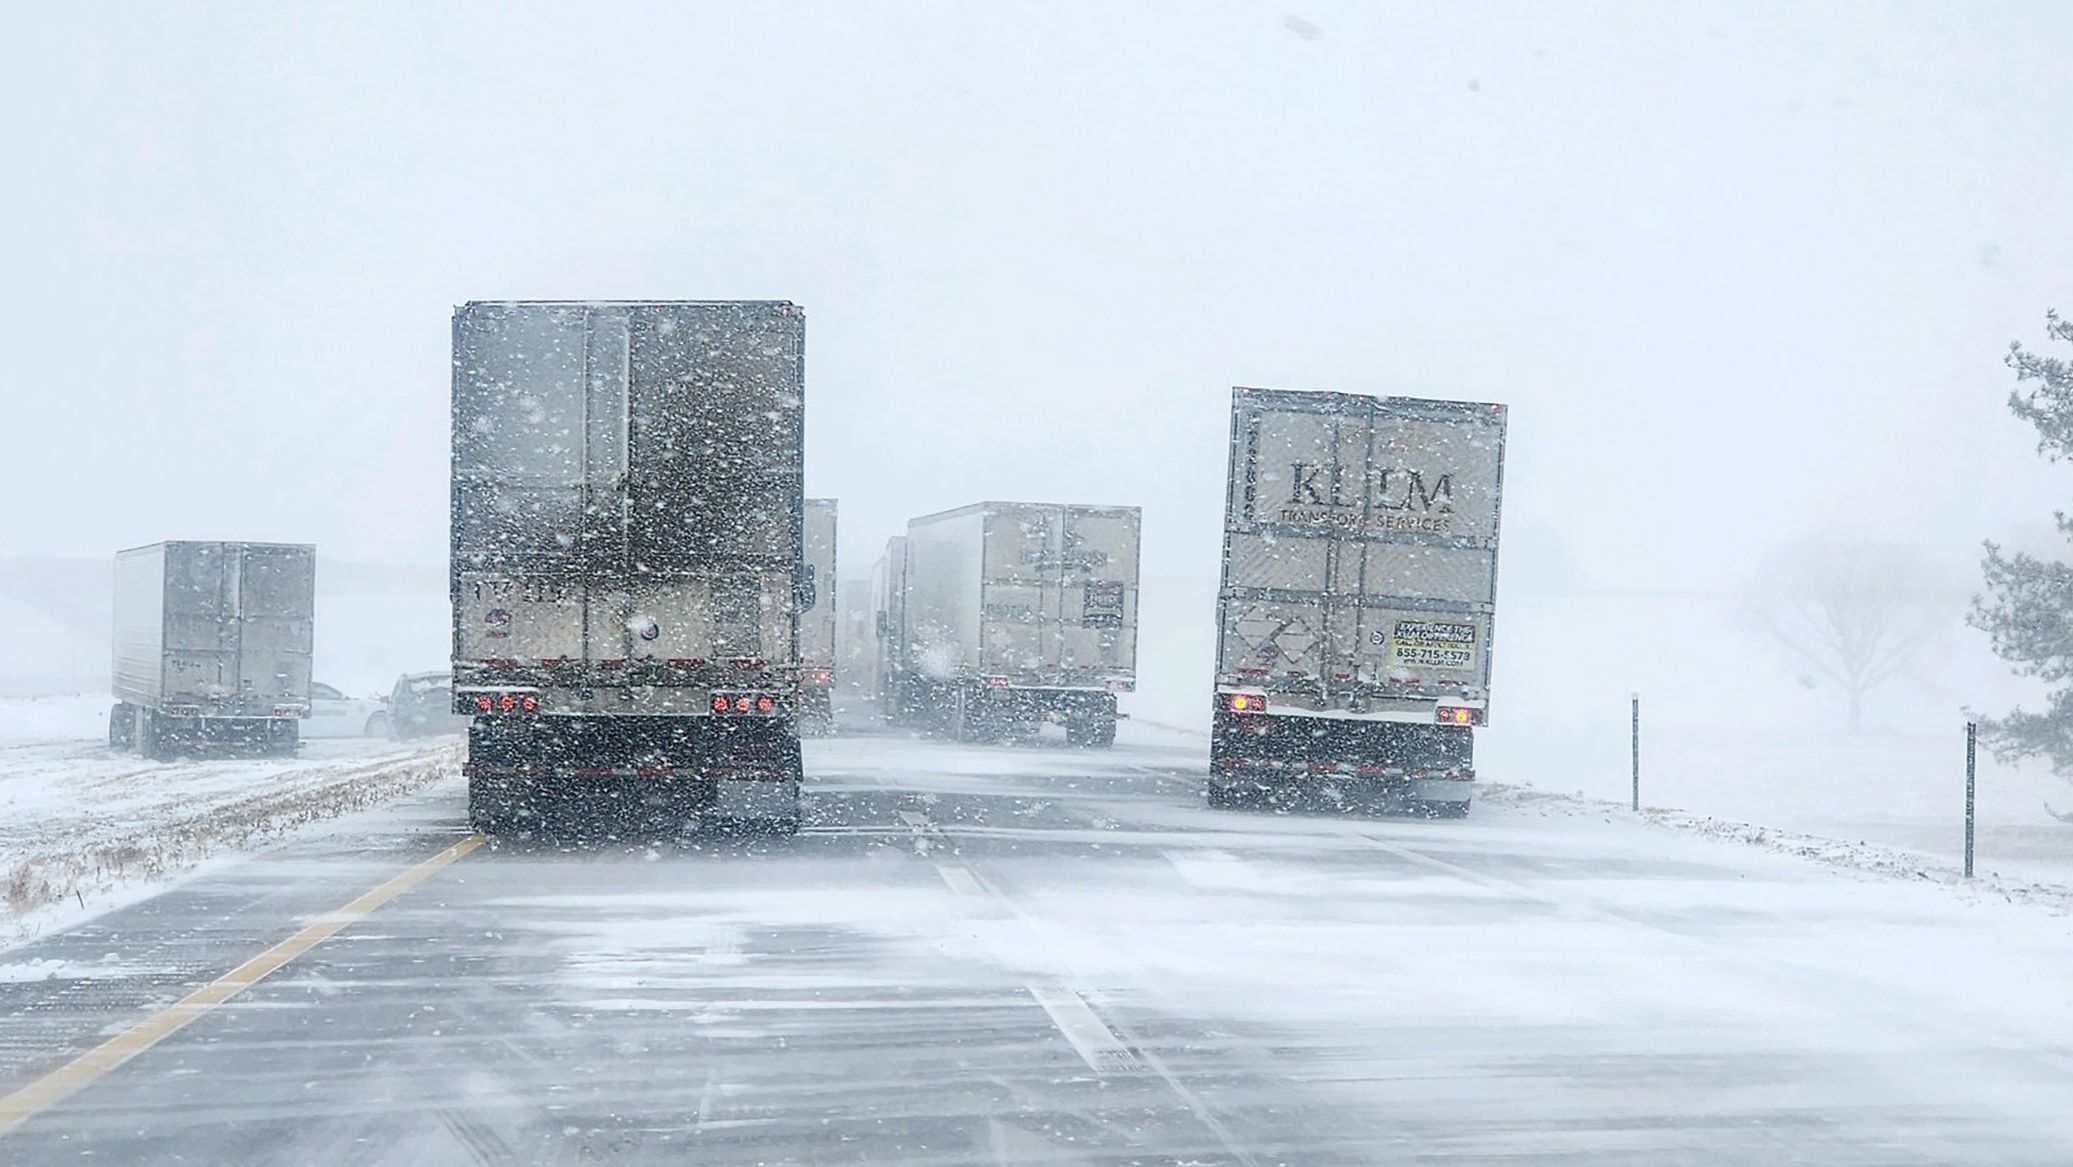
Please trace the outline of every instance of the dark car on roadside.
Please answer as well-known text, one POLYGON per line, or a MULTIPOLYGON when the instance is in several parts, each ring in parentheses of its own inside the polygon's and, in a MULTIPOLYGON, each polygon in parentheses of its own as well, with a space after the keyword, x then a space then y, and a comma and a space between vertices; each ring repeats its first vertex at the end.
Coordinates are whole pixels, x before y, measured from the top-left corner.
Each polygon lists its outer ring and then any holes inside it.
POLYGON ((388 709, 391 733, 399 740, 466 732, 472 718, 453 713, 451 673, 445 672, 428 672, 404 675, 398 678, 389 698, 388 709))

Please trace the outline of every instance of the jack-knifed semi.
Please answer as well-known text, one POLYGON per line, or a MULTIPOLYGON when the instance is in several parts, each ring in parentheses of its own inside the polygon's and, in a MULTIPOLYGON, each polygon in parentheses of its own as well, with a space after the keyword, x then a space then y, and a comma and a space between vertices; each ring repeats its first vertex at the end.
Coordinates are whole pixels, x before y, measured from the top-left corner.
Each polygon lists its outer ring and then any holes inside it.
POLYGON ((1473 791, 1473 732, 1488 719, 1506 408, 1499 404, 1238 387, 1233 398, 1208 799, 1212 806, 1236 806, 1303 791, 1376 792, 1444 817, 1466 815, 1473 791))
POLYGON ((833 694, 838 638, 836 545, 838 508, 834 499, 808 499, 805 504, 803 540, 804 562, 802 588, 800 636, 801 687, 800 724, 808 732, 825 734, 834 732, 833 694))
POLYGON ((117 552, 114 563, 112 692, 117 699, 109 717, 109 745, 159 760, 180 753, 205 753, 240 750, 292 756, 298 748, 301 722, 309 714, 314 622, 315 548, 304 544, 184 541, 159 543, 117 552))
POLYGON ((788 302, 470 302, 453 319, 451 562, 454 709, 472 717, 466 766, 471 821, 485 832, 717 818, 784 832, 797 829, 801 767, 797 727, 801 682, 798 651, 803 588, 803 311, 788 302))
POLYGON ((1113 745, 1118 717, 1117 694, 1134 690, 1138 618, 1140 509, 1134 507, 985 502, 910 520, 905 540, 897 622, 892 628, 898 674, 892 701, 895 720, 944 732, 961 741, 986 741, 1033 733, 1041 722, 1057 723, 1075 745, 1113 745))

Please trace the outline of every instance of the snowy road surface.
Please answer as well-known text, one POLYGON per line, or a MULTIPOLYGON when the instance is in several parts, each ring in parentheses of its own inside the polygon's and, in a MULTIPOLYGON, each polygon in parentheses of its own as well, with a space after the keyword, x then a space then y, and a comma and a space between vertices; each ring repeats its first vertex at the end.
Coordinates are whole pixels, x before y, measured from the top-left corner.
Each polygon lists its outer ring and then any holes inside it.
POLYGON ((1487 797, 1468 822, 1211 812, 1199 803, 1200 744, 1139 731, 1111 753, 851 737, 809 743, 810 829, 795 841, 705 839, 582 848, 484 844, 406 886, 388 882, 468 838, 457 779, 0 956, 0 1096, 5 1162, 420 1164, 475 1163, 2035 1163, 2073 1163, 2073 943, 2066 918, 1930 886, 1854 874, 1631 821, 1487 797), (173 1002, 279 944, 293 952, 271 975, 169 1014, 173 1002), (139 1027, 159 1040, 123 1062, 67 1063, 139 1027))

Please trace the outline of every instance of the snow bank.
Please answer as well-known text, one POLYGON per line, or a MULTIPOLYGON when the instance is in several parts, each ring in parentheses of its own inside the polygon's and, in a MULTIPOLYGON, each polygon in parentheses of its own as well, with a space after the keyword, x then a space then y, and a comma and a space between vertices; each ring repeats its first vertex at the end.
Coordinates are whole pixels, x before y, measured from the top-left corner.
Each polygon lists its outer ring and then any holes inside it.
POLYGON ((102 693, 80 693, 61 696, 0 698, 0 749, 15 746, 64 742, 105 742, 107 717, 114 699, 102 693))
POLYGON ((1543 791, 1534 788, 1485 785, 1478 790, 1484 802, 1548 817, 1584 818, 1612 822, 1633 818, 1660 827, 1870 875, 1943 885, 1970 899, 2043 906, 2061 914, 2073 913, 2073 864, 2062 857, 2073 830, 2059 832, 2056 852, 2012 860, 2000 855, 1977 862, 1973 880, 1963 878, 1962 849, 1909 848, 1783 829, 1774 826, 1644 806, 1636 817, 1628 805, 1543 791))
POLYGON ((460 746, 451 742, 412 748, 365 740, 313 743, 297 761, 239 760, 158 764, 110 751, 102 744, 76 741, 0 748, 0 943, 26 938, 64 918, 76 918, 134 899, 214 858, 243 853, 275 843, 304 826, 400 798, 456 773, 460 746))

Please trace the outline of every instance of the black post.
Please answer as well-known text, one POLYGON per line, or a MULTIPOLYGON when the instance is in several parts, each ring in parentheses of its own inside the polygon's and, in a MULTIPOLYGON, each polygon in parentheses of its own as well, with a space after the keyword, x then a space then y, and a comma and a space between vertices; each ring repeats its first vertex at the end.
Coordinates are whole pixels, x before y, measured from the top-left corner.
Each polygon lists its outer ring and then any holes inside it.
POLYGON ((1968 722, 1966 726, 1966 760, 1964 853, 1963 868, 1965 878, 1970 879, 1974 875, 1975 823, 1976 753, 1977 722, 1968 722))
POLYGON ((1632 694, 1631 713, 1632 788, 1632 810, 1638 812, 1640 808, 1640 728, 1639 695, 1637 691, 1632 694))

